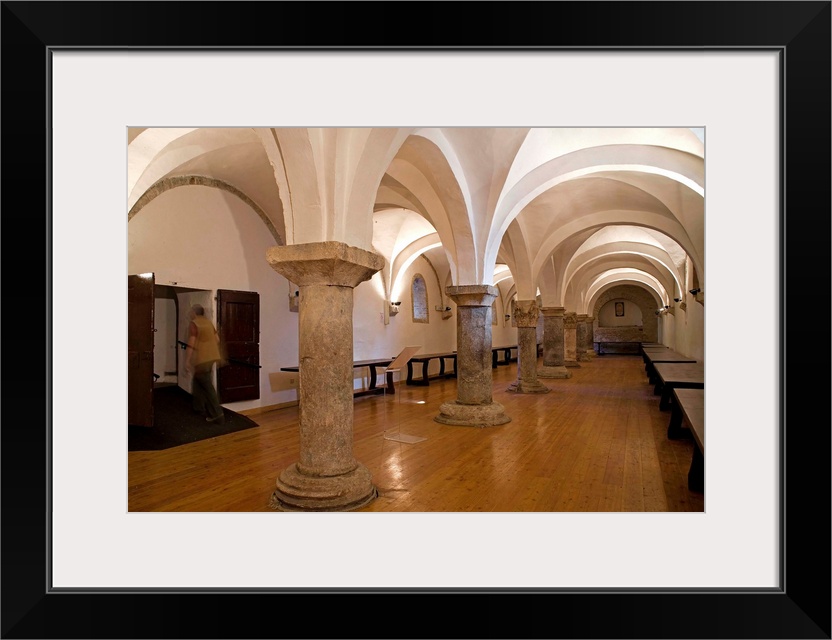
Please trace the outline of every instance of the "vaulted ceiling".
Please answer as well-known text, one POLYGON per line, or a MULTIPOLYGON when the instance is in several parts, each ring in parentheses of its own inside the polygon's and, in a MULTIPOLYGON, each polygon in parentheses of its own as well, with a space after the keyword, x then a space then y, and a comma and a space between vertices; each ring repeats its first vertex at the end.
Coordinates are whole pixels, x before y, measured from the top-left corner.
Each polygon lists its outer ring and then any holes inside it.
POLYGON ((704 145, 701 130, 678 128, 444 128, 422 129, 301 129, 240 127, 236 128, 156 128, 128 130, 128 212, 131 217, 163 190, 197 183, 227 190, 254 207, 278 243, 338 240, 380 253, 386 260, 384 279, 390 297, 401 273, 420 256, 430 262, 442 284, 497 284, 505 295, 528 299, 540 295, 545 304, 587 312, 590 302, 617 283, 635 284, 649 290, 659 302, 686 296, 686 282, 704 283, 704 145))

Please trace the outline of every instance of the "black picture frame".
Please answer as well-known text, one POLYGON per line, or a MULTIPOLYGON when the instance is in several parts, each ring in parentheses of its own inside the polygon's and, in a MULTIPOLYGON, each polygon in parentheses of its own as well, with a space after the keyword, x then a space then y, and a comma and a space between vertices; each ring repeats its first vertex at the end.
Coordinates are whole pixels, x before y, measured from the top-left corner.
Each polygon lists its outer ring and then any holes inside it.
POLYGON ((615 316, 618 317, 622 317, 625 315, 624 308, 624 303, 619 301, 620 302, 615 302, 615 316))
MULTIPOLYGON (((830 638, 830 433, 821 402, 828 403, 830 380, 826 355, 805 339, 808 272, 813 274, 811 291, 828 284, 830 253, 830 2, 748 2, 559 2, 537 3, 372 3, 2 2, 1 17, 3 111, 4 297, 13 309, 4 316, 2 467, 2 604, 2 638, 494 637, 523 638, 830 638), (469 51, 546 49, 778 51, 784 85, 781 97, 781 257, 783 294, 781 318, 781 491, 784 507, 781 522, 781 589, 643 591, 580 589, 557 592, 507 589, 297 590, 293 591, 212 589, 163 592, 150 589, 52 591, 49 578, 51 389, 61 381, 50 379, 50 328, 71 310, 50 308, 51 151, 49 133, 50 52, 63 47, 88 51, 132 48, 197 50, 251 48, 465 49, 469 51), (27 326, 33 339, 21 339, 19 326, 27 326)), ((811 296, 812 313, 824 323, 830 316, 829 295, 811 296)), ((737 322, 738 340, 747 319, 742 313, 719 321, 737 322)), ((495 539, 495 545, 522 544, 522 531, 514 540, 495 539)))

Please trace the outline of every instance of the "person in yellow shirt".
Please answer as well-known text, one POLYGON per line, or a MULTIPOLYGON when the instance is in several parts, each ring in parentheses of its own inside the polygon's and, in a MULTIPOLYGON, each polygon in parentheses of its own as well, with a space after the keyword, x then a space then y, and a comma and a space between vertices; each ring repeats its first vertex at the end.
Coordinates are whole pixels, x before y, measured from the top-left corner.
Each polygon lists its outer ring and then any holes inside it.
POLYGON ((194 410, 206 416, 207 423, 224 424, 225 420, 224 412, 219 402, 217 392, 213 384, 213 367, 222 360, 220 350, 220 340, 212 321, 204 316, 204 307, 198 304, 194 304, 190 311, 189 338, 186 359, 186 371, 193 372, 192 393, 194 410))

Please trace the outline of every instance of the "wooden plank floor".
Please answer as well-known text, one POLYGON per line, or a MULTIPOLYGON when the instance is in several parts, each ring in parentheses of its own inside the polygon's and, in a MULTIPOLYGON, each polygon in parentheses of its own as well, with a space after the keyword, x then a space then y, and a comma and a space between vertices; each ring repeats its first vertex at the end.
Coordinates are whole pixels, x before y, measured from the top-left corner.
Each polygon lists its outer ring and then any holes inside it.
MULTIPOLYGON (((516 376, 516 363, 493 370, 493 399, 503 404, 512 421, 506 425, 484 428, 448 426, 433 421, 442 402, 456 399, 456 379, 433 380, 429 387, 398 386, 396 396, 370 396, 356 399, 354 406, 354 456, 370 470, 380 496, 361 511, 412 512, 587 512, 704 511, 704 495, 687 490, 687 475, 693 451, 692 439, 668 440, 666 434, 670 413, 658 410, 659 401, 646 377, 641 356, 605 355, 572 370, 571 380, 540 380, 553 390, 544 395, 517 395, 504 391, 516 376), (407 444, 385 439, 384 431, 428 438, 421 443, 407 444)), ((251 416, 260 427, 162 451, 128 452, 129 511, 248 512, 271 511, 267 503, 279 472, 300 458, 297 407, 251 416)))

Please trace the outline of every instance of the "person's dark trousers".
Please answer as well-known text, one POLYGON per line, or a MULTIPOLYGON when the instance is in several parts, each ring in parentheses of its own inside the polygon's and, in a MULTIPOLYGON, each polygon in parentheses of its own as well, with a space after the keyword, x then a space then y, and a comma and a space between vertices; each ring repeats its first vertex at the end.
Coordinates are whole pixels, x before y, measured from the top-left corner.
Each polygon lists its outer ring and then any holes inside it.
POLYGON ((212 371, 213 365, 202 365, 195 367, 192 386, 193 406, 194 410, 204 415, 213 421, 220 423, 224 422, 224 412, 219 402, 217 393, 213 385, 212 378, 212 371))

